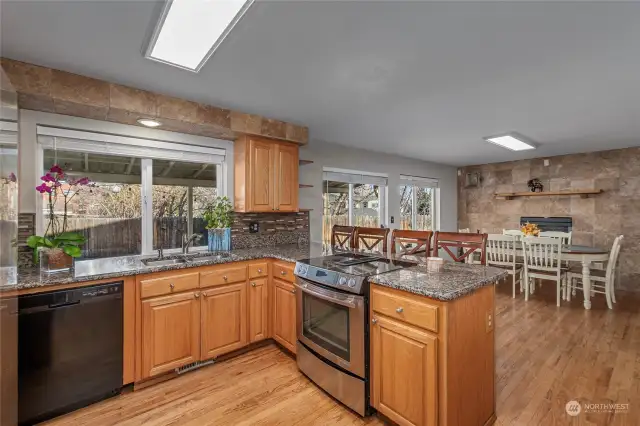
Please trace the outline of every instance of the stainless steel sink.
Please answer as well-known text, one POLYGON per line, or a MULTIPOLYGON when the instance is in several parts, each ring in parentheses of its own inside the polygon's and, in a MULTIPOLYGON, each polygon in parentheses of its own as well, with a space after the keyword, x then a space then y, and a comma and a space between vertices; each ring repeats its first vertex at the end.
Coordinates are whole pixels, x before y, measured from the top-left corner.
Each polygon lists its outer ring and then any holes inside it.
POLYGON ((189 261, 194 262, 201 262, 219 260, 225 259, 230 257, 231 255, 228 253, 220 253, 216 254, 213 254, 201 256, 194 257, 190 259, 189 260, 189 261))
POLYGON ((187 262, 187 260, 183 258, 162 259, 152 258, 150 259, 143 259, 142 262, 145 265, 149 267, 167 266, 183 264, 187 262))

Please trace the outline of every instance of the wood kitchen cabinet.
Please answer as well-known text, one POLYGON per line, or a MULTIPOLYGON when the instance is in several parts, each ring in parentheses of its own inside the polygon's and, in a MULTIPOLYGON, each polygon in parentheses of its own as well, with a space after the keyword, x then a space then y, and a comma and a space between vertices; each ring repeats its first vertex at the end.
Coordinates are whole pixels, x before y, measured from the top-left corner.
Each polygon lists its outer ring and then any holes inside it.
POLYGON ((196 290, 167 296, 153 297, 141 302, 141 375, 143 379, 167 372, 200 359, 200 291, 196 290))
POLYGON ((241 136, 234 144, 234 208, 236 212, 294 212, 298 211, 298 189, 299 147, 293 144, 250 136, 241 136))
POLYGON ((201 316, 202 320, 201 360, 210 359, 243 347, 247 345, 247 314, 246 283, 241 281, 240 283, 224 285, 202 290, 201 316))
POLYGON ((296 326, 296 302, 295 287, 290 283, 273 278, 273 303, 272 307, 273 311, 273 339, 292 352, 296 354, 296 343, 297 339, 296 326))
POLYGON ((381 316, 377 316, 375 325, 371 327, 371 359, 374 360, 372 375, 376 379, 372 381, 371 396, 374 405, 378 411, 400 425, 422 425, 435 426, 437 422, 437 373, 437 336, 421 330, 381 316))
POLYGON ((248 293, 248 302, 249 342, 251 343, 266 339, 268 335, 268 291, 267 278, 257 278, 249 280, 248 293))
POLYGON ((494 310, 494 286, 483 287, 452 301, 443 301, 371 283, 370 291, 370 404, 382 414, 399 425, 418 426, 480 426, 493 424, 495 420, 495 339, 493 322, 494 310))

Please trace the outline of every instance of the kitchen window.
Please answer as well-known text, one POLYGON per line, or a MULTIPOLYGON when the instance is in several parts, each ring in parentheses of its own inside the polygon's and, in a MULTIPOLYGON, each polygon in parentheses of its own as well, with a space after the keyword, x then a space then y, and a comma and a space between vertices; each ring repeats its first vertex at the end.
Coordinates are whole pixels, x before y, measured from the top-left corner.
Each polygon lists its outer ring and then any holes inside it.
MULTIPOLYGON (((205 249, 207 242, 205 224, 202 217, 204 206, 218 195, 226 194, 222 174, 226 153, 225 149, 132 138, 95 133, 38 126, 38 142, 42 168, 38 173, 38 178, 54 164, 62 166, 72 180, 87 176, 93 185, 81 188, 68 202, 68 218, 67 229, 82 232, 88 239, 83 248, 82 258, 91 258, 153 253, 159 248, 180 250, 183 239, 194 233, 201 235, 192 245, 205 249)), ((39 199, 38 234, 42 235, 49 225, 47 203, 39 199)), ((62 213, 63 206, 55 204, 56 213, 62 213)))
POLYGON ((436 218, 437 214, 436 195, 436 190, 439 182, 435 179, 403 175, 399 175, 402 184, 399 188, 400 194, 400 229, 407 230, 436 230, 436 218))
POLYGON ((376 175, 357 172, 350 172, 338 170, 324 171, 323 182, 323 243, 330 243, 331 230, 334 225, 346 225, 351 226, 374 227, 386 226, 385 203, 385 198, 387 186, 387 177, 380 175, 376 175))

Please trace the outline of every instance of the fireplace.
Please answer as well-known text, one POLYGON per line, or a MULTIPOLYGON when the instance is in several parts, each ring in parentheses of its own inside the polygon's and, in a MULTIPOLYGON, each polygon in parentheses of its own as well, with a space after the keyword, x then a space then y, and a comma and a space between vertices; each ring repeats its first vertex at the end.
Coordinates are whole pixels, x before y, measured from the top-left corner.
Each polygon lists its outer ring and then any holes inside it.
POLYGON ((521 226, 527 223, 537 224, 539 229, 542 231, 547 231, 572 232, 572 217, 521 217, 520 222, 521 226))

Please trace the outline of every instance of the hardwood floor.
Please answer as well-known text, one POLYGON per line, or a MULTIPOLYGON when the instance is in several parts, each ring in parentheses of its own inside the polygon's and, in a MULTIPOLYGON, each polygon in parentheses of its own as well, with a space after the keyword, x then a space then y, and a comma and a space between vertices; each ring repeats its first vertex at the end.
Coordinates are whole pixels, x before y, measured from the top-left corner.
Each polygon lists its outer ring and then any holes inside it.
MULTIPOLYGON (((512 300, 510 283, 498 287, 496 298, 496 360, 497 425, 640 425, 640 298, 619 293, 615 310, 609 311, 601 297, 595 297, 592 311, 585 311, 578 297, 558 308, 555 304, 555 288, 551 285, 543 286, 526 304, 521 296, 512 300), (586 413, 584 403, 610 403, 629 404, 629 411, 617 413, 586 413), (582 404, 583 412, 574 418, 566 414, 564 405, 573 398, 582 404)), ((51 421, 47 425, 186 425, 382 425, 382 421, 376 417, 362 419, 336 402, 317 388, 298 371, 294 360, 274 345, 270 345, 148 388, 110 399, 51 421)))

